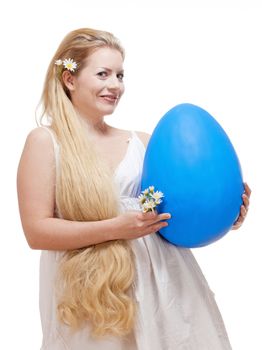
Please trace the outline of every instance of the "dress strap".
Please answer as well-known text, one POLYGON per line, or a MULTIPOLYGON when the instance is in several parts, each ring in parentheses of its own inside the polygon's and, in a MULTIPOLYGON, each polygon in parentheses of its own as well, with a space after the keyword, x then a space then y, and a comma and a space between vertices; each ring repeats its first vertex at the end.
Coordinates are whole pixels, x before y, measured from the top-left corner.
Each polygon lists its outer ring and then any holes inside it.
POLYGON ((133 130, 130 131, 132 136, 130 139, 133 138, 131 139, 137 140, 137 145, 141 152, 144 153, 145 151, 145 146, 144 144, 138 135, 137 132, 136 132, 133 130))
POLYGON ((58 141, 57 143, 56 137, 54 133, 49 127, 45 126, 41 126, 41 128, 45 129, 49 134, 52 140, 54 149, 55 158, 56 164, 56 168, 58 165, 59 148, 58 141))

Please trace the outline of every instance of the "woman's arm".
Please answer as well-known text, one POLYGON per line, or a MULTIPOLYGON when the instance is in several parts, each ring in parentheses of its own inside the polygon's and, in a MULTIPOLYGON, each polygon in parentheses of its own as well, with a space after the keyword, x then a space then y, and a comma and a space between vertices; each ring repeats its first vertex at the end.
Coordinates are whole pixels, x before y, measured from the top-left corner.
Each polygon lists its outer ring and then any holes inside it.
POLYGON ((79 222, 60 219, 54 217, 55 203, 55 186, 56 168, 53 144, 49 134, 43 128, 37 128, 28 135, 18 168, 17 184, 19 205, 21 219, 24 232, 29 245, 32 249, 65 250, 76 249, 110 240, 119 239, 130 239, 139 237, 154 232, 167 225, 167 222, 160 221, 168 218, 168 214, 164 214, 148 213, 144 214, 138 211, 132 211, 120 215, 115 218, 106 220, 89 222, 79 222))

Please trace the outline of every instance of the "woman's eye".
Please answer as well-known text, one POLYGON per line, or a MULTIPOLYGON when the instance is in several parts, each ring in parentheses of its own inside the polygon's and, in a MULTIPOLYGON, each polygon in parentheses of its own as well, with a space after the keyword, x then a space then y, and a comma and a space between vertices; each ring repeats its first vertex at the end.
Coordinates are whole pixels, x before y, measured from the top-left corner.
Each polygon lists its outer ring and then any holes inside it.
POLYGON ((121 81, 123 81, 124 75, 123 73, 119 73, 117 76, 117 78, 121 81))
POLYGON ((99 72, 97 75, 100 77, 105 78, 107 76, 107 72, 103 71, 99 72))

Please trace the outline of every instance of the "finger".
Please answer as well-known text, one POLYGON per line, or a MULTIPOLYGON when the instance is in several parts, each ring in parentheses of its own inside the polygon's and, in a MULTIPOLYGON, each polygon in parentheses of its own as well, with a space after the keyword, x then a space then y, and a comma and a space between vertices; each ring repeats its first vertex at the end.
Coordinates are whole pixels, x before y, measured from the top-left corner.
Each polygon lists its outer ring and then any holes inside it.
POLYGON ((169 213, 165 213, 157 214, 156 211, 153 215, 152 212, 148 212, 150 213, 143 213, 142 221, 143 220, 144 220, 148 221, 152 223, 156 223, 162 220, 166 220, 171 218, 171 215, 169 213))
POLYGON ((157 220, 158 218, 158 221, 170 219, 171 218, 171 214, 169 213, 161 213, 160 215, 159 213, 157 220))
POLYGON ((247 210, 244 205, 241 205, 240 212, 241 213, 240 218, 242 217, 244 219, 247 213, 247 210))
POLYGON ((233 227, 236 227, 234 226, 239 227, 241 224, 242 226, 242 224, 245 219, 245 217, 247 212, 244 206, 242 205, 240 209, 240 214, 234 224, 233 227))
POLYGON ((236 225, 242 225, 244 221, 244 217, 240 216, 239 216, 238 220, 233 224, 236 225))
POLYGON ((147 233, 151 233, 159 231, 160 229, 165 227, 169 225, 168 224, 167 222, 161 222, 159 223, 158 221, 158 223, 148 226, 147 230, 146 231, 147 233))
POLYGON ((236 230, 240 228, 242 224, 243 223, 237 222, 239 223, 235 223, 231 228, 232 230, 236 230))
POLYGON ((243 218, 241 214, 241 211, 238 217, 234 223, 232 227, 238 225, 238 224, 242 224, 243 220, 243 218))
POLYGON ((149 222, 152 224, 156 224, 163 221, 163 220, 167 220, 171 218, 171 215, 168 213, 164 213, 160 214, 154 219, 150 221, 152 222, 148 221, 149 222))
POLYGON ((156 211, 151 211, 149 212, 142 212, 139 214, 139 218, 142 220, 152 220, 156 219, 158 215, 156 211))
POLYGON ((249 197, 250 197, 252 191, 251 190, 247 183, 244 183, 244 187, 246 195, 249 197))
POLYGON ((250 203, 249 198, 246 194, 243 194, 242 197, 245 208, 248 210, 249 206, 250 203))

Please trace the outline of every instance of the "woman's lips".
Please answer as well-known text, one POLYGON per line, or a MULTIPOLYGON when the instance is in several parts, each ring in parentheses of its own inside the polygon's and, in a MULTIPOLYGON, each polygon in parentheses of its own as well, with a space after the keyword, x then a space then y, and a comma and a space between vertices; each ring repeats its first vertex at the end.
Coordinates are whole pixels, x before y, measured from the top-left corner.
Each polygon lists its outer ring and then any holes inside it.
POLYGON ((112 103, 116 103, 119 97, 116 95, 102 95, 101 98, 102 98, 108 102, 112 103))

